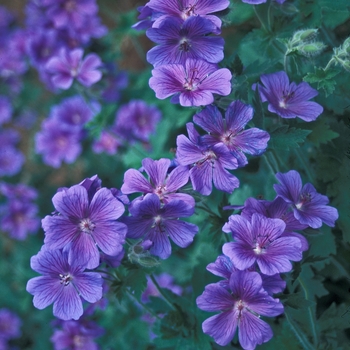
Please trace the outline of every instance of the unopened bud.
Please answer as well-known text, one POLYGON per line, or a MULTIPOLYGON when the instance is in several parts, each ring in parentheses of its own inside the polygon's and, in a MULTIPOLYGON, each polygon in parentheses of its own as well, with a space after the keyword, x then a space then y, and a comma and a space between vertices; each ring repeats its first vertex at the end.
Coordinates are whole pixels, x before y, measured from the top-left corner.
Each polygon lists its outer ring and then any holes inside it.
POLYGON ((350 61, 348 60, 346 60, 341 63, 341 64, 346 71, 350 72, 350 61))
POLYGON ((310 42, 315 39, 318 33, 318 29, 308 29, 304 30, 300 30, 295 33, 294 34, 292 40, 295 42, 303 42, 305 43, 310 42))
POLYGON ((350 37, 346 39, 343 44, 343 48, 346 49, 350 47, 350 37))
POLYGON ((280 6, 280 10, 285 14, 290 16, 293 15, 294 15, 299 12, 298 8, 294 5, 292 3, 286 2, 280 6))
POLYGON ((298 48, 298 52, 304 56, 307 57, 313 57, 319 55, 326 46, 321 42, 314 42, 312 43, 304 44, 299 46, 298 48))

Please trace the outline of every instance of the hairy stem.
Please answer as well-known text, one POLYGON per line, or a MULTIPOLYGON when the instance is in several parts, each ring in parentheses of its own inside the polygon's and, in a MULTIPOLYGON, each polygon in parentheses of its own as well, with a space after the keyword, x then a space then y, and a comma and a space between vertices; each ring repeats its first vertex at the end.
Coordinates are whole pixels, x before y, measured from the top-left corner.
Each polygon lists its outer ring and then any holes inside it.
POLYGON ((253 5, 254 10, 255 14, 259 21, 262 27, 265 31, 269 33, 270 32, 264 23, 260 15, 259 14, 255 5, 253 5))
POLYGON ((305 350, 314 350, 314 348, 309 342, 306 337, 294 322, 285 309, 284 315, 285 315, 287 320, 289 323, 291 329, 295 335, 298 340, 305 350))
MULTIPOLYGON (((318 341, 318 340, 316 328, 314 316, 310 305, 308 308, 308 310, 313 336, 315 349, 316 347, 317 349, 318 341)), ((298 280, 304 292, 305 298, 307 300, 309 300, 309 297, 307 289, 299 275, 298 280)))
POLYGON ((174 310, 176 310, 176 308, 172 302, 163 291, 164 290, 160 287, 153 274, 151 274, 149 275, 156 288, 158 291, 162 296, 168 305, 174 310))

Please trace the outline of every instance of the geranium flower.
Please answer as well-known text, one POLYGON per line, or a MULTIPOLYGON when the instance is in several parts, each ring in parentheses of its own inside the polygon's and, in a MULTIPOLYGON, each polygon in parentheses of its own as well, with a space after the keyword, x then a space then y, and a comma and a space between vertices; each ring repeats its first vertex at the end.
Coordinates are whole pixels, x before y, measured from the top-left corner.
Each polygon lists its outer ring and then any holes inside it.
POLYGON ((214 101, 213 92, 225 96, 231 92, 231 81, 232 75, 227 68, 218 69, 216 65, 202 60, 191 59, 187 59, 185 65, 175 64, 171 64, 160 66, 152 70, 152 76, 149 81, 149 85, 156 93, 156 97, 160 99, 164 99, 170 96, 175 95, 170 102, 179 103, 183 106, 195 106, 208 105, 214 101))
POLYGON ((288 75, 283 71, 272 73, 273 74, 262 75, 260 78, 264 86, 259 85, 259 91, 262 102, 269 101, 268 109, 270 112, 275 113, 284 118, 293 118, 298 117, 308 122, 315 120, 323 111, 323 107, 317 103, 312 101, 307 101, 310 99, 318 95, 317 90, 313 89, 308 83, 303 82, 298 85, 293 82, 290 85, 288 75))

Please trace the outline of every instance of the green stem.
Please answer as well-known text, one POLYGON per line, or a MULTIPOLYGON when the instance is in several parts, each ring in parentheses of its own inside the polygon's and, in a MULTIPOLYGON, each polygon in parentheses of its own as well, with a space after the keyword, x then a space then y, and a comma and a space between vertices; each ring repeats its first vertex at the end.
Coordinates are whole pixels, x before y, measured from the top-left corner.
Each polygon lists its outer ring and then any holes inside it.
POLYGON ((284 61, 283 66, 284 64, 284 70, 287 74, 287 62, 288 58, 287 55, 288 51, 287 51, 284 56, 284 61))
POLYGON ((332 58, 328 63, 324 69, 325 71, 328 70, 333 63, 334 61, 334 57, 332 57, 332 58))
POLYGON ((264 154, 264 159, 269 169, 274 177, 275 177, 276 172, 273 167, 269 159, 267 154, 264 154))
POLYGON ((263 21, 256 8, 256 5, 253 5, 254 10, 255 14, 264 30, 269 33, 270 32, 266 27, 263 21))
MULTIPOLYGON (((311 307, 310 305, 308 308, 308 311, 309 315, 312 331, 314 340, 314 344, 315 348, 317 348, 318 342, 317 332, 316 329, 314 317, 311 307)), ((302 280, 299 275, 298 280, 301 286, 304 291, 305 299, 309 301, 309 297, 307 289, 302 280)))
POLYGON ((267 15, 268 13, 267 19, 268 17, 268 27, 270 32, 271 30, 271 9, 272 1, 270 1, 268 8, 267 15))
POLYGON ((154 317, 160 320, 162 319, 155 313, 145 304, 141 301, 136 298, 136 296, 134 296, 127 288, 126 290, 127 292, 130 297, 131 297, 139 304, 149 313, 154 317))
POLYGON ((314 178, 311 172, 309 168, 311 166, 307 164, 302 153, 301 152, 299 148, 295 148, 295 152, 300 162, 301 162, 308 177, 311 182, 314 183, 314 178))
POLYGON ((153 274, 151 274, 149 275, 153 283, 158 291, 162 296, 169 306, 174 310, 176 310, 176 308, 172 302, 163 291, 161 287, 160 287, 153 274))
POLYGON ((297 326, 289 315, 287 311, 285 309, 284 314, 289 324, 291 328, 291 329, 301 344, 305 350, 314 350, 314 348, 309 342, 306 337, 298 328, 298 326, 297 326))

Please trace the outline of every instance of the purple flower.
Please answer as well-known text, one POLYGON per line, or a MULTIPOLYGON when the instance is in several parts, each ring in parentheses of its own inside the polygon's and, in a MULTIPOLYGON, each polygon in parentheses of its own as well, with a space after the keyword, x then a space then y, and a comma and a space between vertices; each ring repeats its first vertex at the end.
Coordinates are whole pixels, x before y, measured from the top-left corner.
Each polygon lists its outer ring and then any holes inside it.
POLYGON ((255 155, 261 155, 266 149, 267 143, 270 138, 269 134, 265 131, 255 128, 244 130, 245 125, 253 118, 253 108, 238 101, 233 101, 229 106, 225 113, 224 119, 216 106, 207 106, 193 117, 193 121, 210 134, 203 136, 203 142, 209 145, 214 145, 220 142, 226 145, 230 152, 237 160, 239 166, 243 166, 248 163, 247 159, 244 153, 255 155))
POLYGON ((227 68, 217 69, 217 66, 202 60, 187 59, 184 65, 176 64, 172 64, 160 66, 152 70, 152 76, 149 81, 149 85, 156 93, 156 97, 160 99, 164 99, 170 96, 174 95, 171 101, 175 103, 179 103, 183 106, 198 106, 211 104, 214 100, 213 93, 216 93, 225 96, 231 92, 231 82, 232 75, 227 68))
POLYGON ((29 186, 22 184, 21 183, 16 185, 10 184, 4 182, 0 182, 0 193, 7 197, 9 199, 19 199, 22 201, 33 200, 37 198, 38 196, 38 192, 33 188, 29 186))
POLYGON ((157 125, 161 118, 161 112, 153 105, 149 105, 142 100, 131 100, 130 102, 120 107, 116 115, 115 123, 113 129, 117 134, 129 141, 135 140, 139 140, 143 142, 148 142, 150 137, 155 131, 157 125))
MULTIPOLYGON (((225 279, 218 282, 221 286, 229 290, 229 284, 230 278, 232 273, 239 271, 234 265, 232 261, 228 256, 224 255, 219 255, 214 263, 210 263, 206 268, 210 272, 217 276, 225 278, 225 279)), ((286 288, 286 283, 280 276, 280 274, 275 274, 270 276, 266 275, 260 273, 262 281, 262 286, 265 291, 270 295, 281 292, 286 288)), ((255 271, 253 267, 247 270, 250 271, 255 271)))
POLYGON ((8 233, 13 239, 22 240, 26 238, 28 234, 34 234, 38 231, 40 224, 40 220, 37 215, 38 209, 36 205, 31 203, 24 200, 16 199, 12 199, 7 204, 0 206, 0 226, 3 231, 8 233))
POLYGON ((197 16, 199 15, 206 18, 210 20, 215 24, 217 28, 217 32, 219 32, 221 27, 221 20, 216 16, 210 14, 224 10, 229 6, 229 0, 208 0, 204 1, 182 0, 150 0, 147 4, 147 6, 156 12, 160 12, 162 14, 156 21, 153 25, 153 27, 158 27, 162 21, 170 17, 178 17, 184 20, 192 16, 197 16))
POLYGON ((243 3, 251 4, 252 5, 256 5, 264 3, 266 3, 267 0, 242 0, 243 3))
POLYGON ((186 58, 201 59, 211 63, 217 63, 221 61, 224 56, 223 52, 224 42, 223 38, 207 36, 215 31, 215 25, 210 21, 204 18, 197 16, 191 16, 184 22, 176 18, 170 18, 166 20, 157 28, 151 28, 147 30, 147 34, 148 38, 160 45, 153 48, 147 53, 147 60, 156 67, 161 65, 174 63, 185 65, 186 58))
POLYGON ((137 10, 139 13, 138 17, 137 17, 140 21, 131 26, 133 27, 132 28, 136 30, 143 30, 147 29, 151 27, 154 21, 151 17, 152 17, 153 11, 148 6, 148 4, 144 5, 146 6, 141 6, 137 8, 137 10))
MULTIPOLYGON (((13 312, 6 308, 2 308, 1 310, 0 308, 0 341, 3 340, 7 340, 15 338, 18 338, 21 334, 20 328, 22 323, 21 319, 13 312)), ((4 348, 7 349, 7 347, 4 348)))
POLYGON ((245 203, 244 208, 241 214, 244 217, 248 220, 251 220, 252 214, 257 213, 263 215, 268 218, 277 218, 282 220, 285 222, 286 226, 285 230, 282 236, 291 236, 298 237, 300 240, 302 245, 301 250, 304 251, 308 250, 309 247, 307 239, 302 235, 292 231, 297 230, 302 230, 306 229, 309 225, 302 224, 295 218, 289 204, 284 201, 281 197, 276 197, 274 201, 258 200, 254 198, 248 198, 245 203))
POLYGON ((277 173, 276 177, 280 182, 282 184, 275 184, 274 188, 278 196, 283 198, 288 203, 292 205, 295 218, 302 224, 308 225, 313 228, 318 228, 322 226, 322 222, 331 227, 334 227, 335 222, 338 218, 338 212, 336 208, 327 205, 329 202, 328 197, 317 193, 316 190, 312 184, 308 183, 302 187, 302 183, 300 175, 297 171, 292 170, 286 173, 277 173))
POLYGON ((35 135, 35 149, 38 154, 42 154, 46 164, 56 168, 60 167, 62 160, 69 164, 73 163, 80 154, 82 149, 80 144, 81 132, 75 128, 68 128, 62 127, 62 123, 58 120, 53 118, 45 119, 42 124, 42 130, 35 135))
POLYGON ((199 192, 203 195, 209 195, 212 191, 212 182, 214 182, 215 187, 220 190, 231 194, 234 189, 239 187, 239 181, 236 177, 229 173, 226 169, 237 169, 237 160, 229 151, 223 143, 218 143, 212 146, 207 146, 202 143, 199 135, 192 123, 188 123, 187 128, 189 139, 184 135, 177 136, 177 147, 176 156, 180 165, 186 166, 191 165, 190 173, 190 178, 192 183, 193 189, 199 192))
POLYGON ((94 338, 101 336, 105 331, 95 323, 91 321, 76 321, 70 320, 62 323, 62 330, 55 330, 54 333, 50 339, 54 346, 54 350, 77 350, 81 349, 88 350, 97 350, 99 349, 98 345, 94 342, 94 338))
POLYGON ((88 16, 92 16, 96 14, 98 10, 98 7, 95 0, 65 0, 59 1, 52 2, 52 6, 50 6, 47 12, 47 16, 52 20, 56 28, 63 28, 67 27, 80 28, 84 23, 85 18, 88 16))
POLYGON ((30 58, 34 66, 40 69, 46 64, 51 57, 58 54, 59 48, 63 45, 59 45, 60 41, 57 31, 44 29, 39 30, 31 31, 27 44, 27 51, 30 58))
POLYGON ((56 119, 60 122, 63 123, 62 126, 67 125, 69 128, 76 127, 80 128, 86 123, 92 119, 94 115, 98 113, 101 107, 96 103, 92 103, 91 107, 85 102, 81 96, 77 95, 64 99, 60 104, 53 107, 50 116, 51 118, 56 119))
POLYGON ((159 197, 154 194, 149 194, 141 201, 137 202, 137 205, 134 205, 128 209, 133 216, 123 218, 123 222, 127 223, 128 229, 127 237, 135 239, 141 238, 152 241, 153 245, 150 249, 151 253, 163 259, 168 258, 171 254, 171 248, 169 236, 174 243, 182 248, 187 247, 193 240, 194 235, 198 232, 198 227, 193 224, 178 220, 178 218, 191 216, 194 212, 194 208, 182 201, 178 200, 174 200, 162 206, 159 197))
POLYGON ((262 75, 260 78, 264 86, 259 85, 259 91, 262 102, 269 101, 268 109, 270 112, 275 113, 284 118, 293 118, 298 117, 307 122, 315 120, 323 111, 323 107, 317 103, 312 101, 308 101, 309 99, 318 95, 317 90, 311 88, 309 84, 305 82, 296 85, 293 81, 290 85, 288 75, 283 71, 272 73, 273 74, 262 75))
POLYGON ((26 289, 30 294, 34 295, 33 302, 34 306, 39 309, 43 309, 53 303, 53 315, 64 320, 74 319, 78 320, 83 313, 83 309, 81 297, 92 304, 102 298, 102 279, 100 274, 92 272, 84 272, 85 266, 80 264, 79 259, 75 259, 68 263, 68 254, 59 250, 50 250, 44 249, 31 258, 31 268, 44 276, 34 277, 28 281, 26 289))
POLYGON ((243 270, 249 268, 257 263, 262 273, 268 275, 273 275, 277 273, 287 272, 291 271, 292 267, 290 260, 299 262, 302 258, 301 242, 299 238, 282 236, 286 225, 282 220, 266 218, 259 214, 252 214, 251 222, 239 215, 232 215, 229 219, 229 223, 225 225, 233 233, 234 242, 225 243, 223 247, 223 253, 229 257, 233 262, 236 268, 243 270))
POLYGON ((118 147, 122 144, 120 140, 117 139, 115 135, 107 131, 103 130, 100 135, 99 139, 95 140, 92 146, 92 148, 93 152, 99 154, 103 152, 108 153, 106 154, 112 155, 116 154, 118 147))
POLYGON ((83 86, 89 87, 101 79, 102 74, 98 69, 102 64, 101 59, 95 54, 89 54, 83 60, 83 50, 79 48, 69 51, 65 49, 61 49, 58 55, 51 58, 45 66, 47 71, 52 75, 51 80, 54 86, 63 89, 68 89, 72 84, 74 79, 77 79, 83 86))
POLYGON ((10 121, 12 116, 12 106, 9 99, 5 96, 0 95, 0 125, 1 125, 10 121))
POLYGON ((238 339, 243 349, 252 350, 257 346, 271 339, 273 335, 272 331, 269 325, 260 319, 260 315, 272 317, 279 315, 283 312, 283 306, 278 299, 274 299, 265 292, 262 288, 262 281, 260 275, 256 272, 237 271, 231 274, 229 282, 229 291, 217 284, 211 284, 207 285, 202 295, 198 297, 196 301, 199 308, 206 311, 213 312, 222 311, 222 313, 211 317, 204 321, 202 326, 203 332, 213 337, 216 343, 223 346, 227 345, 233 338, 238 327, 238 339))
POLYGON ((102 188, 96 192, 90 203, 87 189, 80 185, 76 185, 66 190, 63 190, 55 194, 52 200, 55 208, 60 215, 46 216, 42 221, 42 225, 45 232, 45 244, 51 249, 64 249, 69 251, 69 263, 75 261, 81 265, 86 264, 86 268, 93 269, 99 265, 100 257, 98 247, 107 255, 118 255, 122 250, 126 232, 126 228, 124 224, 116 221, 124 212, 124 205, 112 195, 111 191, 106 188, 102 188))
POLYGON ((12 176, 16 174, 20 171, 25 160, 25 158, 23 154, 15 148, 11 146, 1 146, 0 151, 0 177, 5 176, 12 176))
MULTIPOLYGON (((178 285, 174 284, 174 277, 171 275, 167 273, 163 273, 154 277, 161 288, 165 288, 172 291, 174 294, 181 295, 183 291, 183 289, 178 285)), ((161 297, 161 295, 156 287, 150 278, 147 275, 147 286, 141 297, 141 301, 145 303, 149 302, 149 298, 150 296, 155 297, 161 297)))
POLYGON ((182 166, 176 166, 168 175, 168 171, 171 164, 171 160, 163 158, 157 161, 146 157, 142 162, 143 169, 147 174, 149 178, 147 181, 140 171, 133 169, 127 170, 124 175, 124 182, 120 190, 125 194, 129 194, 137 192, 142 192, 143 194, 152 193, 156 194, 158 196, 162 203, 167 203, 173 200, 181 200, 194 207, 195 203, 193 197, 184 193, 176 193, 180 188, 187 184, 189 176, 189 172, 188 167, 182 166))

